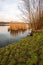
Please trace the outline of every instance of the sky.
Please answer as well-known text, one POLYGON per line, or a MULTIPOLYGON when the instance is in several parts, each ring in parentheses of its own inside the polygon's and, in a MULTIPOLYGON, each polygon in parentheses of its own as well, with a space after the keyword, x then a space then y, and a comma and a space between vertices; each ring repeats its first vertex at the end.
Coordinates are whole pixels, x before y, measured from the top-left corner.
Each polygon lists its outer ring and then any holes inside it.
POLYGON ((21 3, 21 0, 0 0, 0 21, 8 22, 11 21, 24 21, 22 19, 23 13, 19 10, 18 5, 20 1, 21 3))
MULTIPOLYGON (((28 14, 26 15, 23 14, 23 12, 18 8, 19 5, 24 12, 24 13, 27 13, 27 11, 26 11, 25 7, 26 5, 25 6, 23 0, 0 0, 0 23, 1 21, 4 21, 4 22, 10 22, 10 21, 22 21, 22 22, 25 21, 26 23, 27 19, 30 19, 27 17, 28 14), (26 19, 24 20, 24 18, 26 19), (23 17, 25 17, 23 18, 23 17)), ((36 3, 34 5, 35 6, 35 9, 34 9, 32 4, 33 4, 33 0, 30 0, 31 11, 34 13, 37 12, 37 6, 38 6, 38 2, 39 0, 34 0, 36 3), (34 11, 33 11, 34 10, 34 11)), ((29 0, 28 1, 29 1, 29 0)), ((42 3, 43 3, 43 2, 42 3)))

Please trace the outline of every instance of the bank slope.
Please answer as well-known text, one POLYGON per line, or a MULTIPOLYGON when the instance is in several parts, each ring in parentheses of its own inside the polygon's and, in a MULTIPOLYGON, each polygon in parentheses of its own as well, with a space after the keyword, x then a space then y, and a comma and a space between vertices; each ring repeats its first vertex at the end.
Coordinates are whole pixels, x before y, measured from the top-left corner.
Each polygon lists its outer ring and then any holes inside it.
POLYGON ((33 36, 29 36, 23 39, 18 42, 14 43, 2 48, 0 48, 0 65, 43 65, 43 32, 39 32, 41 33, 34 33, 33 36))

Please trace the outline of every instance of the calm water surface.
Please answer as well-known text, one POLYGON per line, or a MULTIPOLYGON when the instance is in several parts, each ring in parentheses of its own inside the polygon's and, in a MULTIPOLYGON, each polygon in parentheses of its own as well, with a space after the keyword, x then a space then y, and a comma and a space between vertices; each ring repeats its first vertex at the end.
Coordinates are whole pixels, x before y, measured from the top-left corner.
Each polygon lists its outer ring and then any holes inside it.
POLYGON ((0 47, 6 46, 7 45, 11 43, 19 41, 20 39, 25 37, 28 36, 29 32, 29 30, 21 31, 8 31, 9 26, 0 26, 0 47))

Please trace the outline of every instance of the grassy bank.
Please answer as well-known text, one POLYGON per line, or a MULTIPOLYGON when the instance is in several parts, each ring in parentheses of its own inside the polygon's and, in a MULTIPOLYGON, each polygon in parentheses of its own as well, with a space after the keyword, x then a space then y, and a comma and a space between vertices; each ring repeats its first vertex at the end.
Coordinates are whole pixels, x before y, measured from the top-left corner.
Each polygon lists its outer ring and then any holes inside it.
POLYGON ((0 48, 0 65, 43 65, 43 32, 39 32, 41 33, 34 33, 33 36, 29 36, 23 39, 16 43, 14 43, 2 48, 0 48))

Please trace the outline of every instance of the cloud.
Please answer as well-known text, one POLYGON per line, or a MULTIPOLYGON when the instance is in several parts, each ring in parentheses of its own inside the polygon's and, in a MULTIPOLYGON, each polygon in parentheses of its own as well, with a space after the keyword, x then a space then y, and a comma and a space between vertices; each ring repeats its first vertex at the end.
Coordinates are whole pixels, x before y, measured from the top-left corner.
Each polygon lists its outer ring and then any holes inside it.
POLYGON ((20 20, 20 15, 22 14, 20 10, 18 9, 18 5, 19 1, 17 0, 0 0, 0 21, 5 21, 16 20, 20 20))

